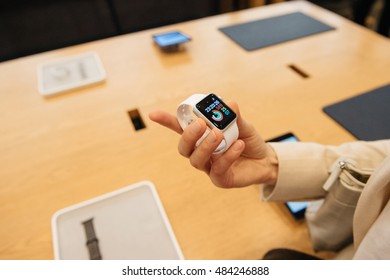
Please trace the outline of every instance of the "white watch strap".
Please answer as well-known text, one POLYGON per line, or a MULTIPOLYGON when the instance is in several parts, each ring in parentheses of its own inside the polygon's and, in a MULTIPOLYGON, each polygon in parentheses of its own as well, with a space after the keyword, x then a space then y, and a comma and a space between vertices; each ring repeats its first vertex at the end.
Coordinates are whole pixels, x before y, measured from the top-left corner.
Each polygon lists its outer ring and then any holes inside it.
MULTIPOLYGON (((225 141, 226 141, 226 146, 221 152, 221 153, 225 151, 238 139, 239 133, 237 123, 235 120, 234 122, 229 125, 223 132, 225 141)), ((218 150, 217 148, 216 152, 218 150)))
POLYGON ((177 110, 177 117, 180 125, 183 130, 198 116, 195 116, 193 111, 193 107, 204 98, 208 95, 204 94, 195 94, 193 95, 192 95, 181 103, 178 107, 177 110))
MULTIPOLYGON (((183 130, 194 120, 198 117, 200 117, 205 120, 209 126, 213 125, 204 117, 195 115, 193 110, 194 106, 208 95, 204 94, 194 94, 185 100, 178 106, 177 111, 177 117, 180 125, 183 130)), ((215 150, 214 154, 224 153, 233 143, 234 141, 238 139, 238 133, 239 135, 237 124, 235 120, 223 131, 224 139, 215 150)), ((200 139, 197 141, 196 146, 197 146, 206 138, 210 131, 210 129, 207 129, 200 139)))

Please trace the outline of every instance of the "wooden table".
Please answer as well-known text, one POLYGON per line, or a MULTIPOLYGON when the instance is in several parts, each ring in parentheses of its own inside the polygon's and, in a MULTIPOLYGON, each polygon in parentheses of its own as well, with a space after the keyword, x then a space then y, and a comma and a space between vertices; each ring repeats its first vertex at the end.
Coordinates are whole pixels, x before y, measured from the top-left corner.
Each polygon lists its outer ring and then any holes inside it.
POLYGON ((224 97, 238 102, 244 117, 252 122, 266 139, 292 130, 302 141, 312 141, 327 144, 338 144, 355 139, 321 111, 322 107, 389 82, 390 64, 389 40, 338 16, 303 1, 293 1, 193 21, 80 45, 7 62, 0 64, 0 158, 0 259, 53 259, 51 228, 51 217, 57 210, 143 180, 151 180, 155 185, 186 259, 259 259, 267 250, 277 247, 287 247, 312 253, 305 224, 291 219, 280 204, 261 202, 258 186, 241 189, 227 190, 214 187, 205 175, 195 170, 177 152, 178 135, 147 120, 148 113, 158 108, 174 112, 180 101, 194 93, 214 92, 224 97), (337 30, 250 52, 244 51, 218 30, 219 27, 293 12, 301 11, 337 28, 337 30), (94 50, 100 55, 108 75, 107 81, 103 84, 48 98, 41 97, 37 90, 36 66, 40 62, 94 50), (151 34, 177 29, 190 35, 194 38, 183 53, 163 54, 152 42, 151 34), (135 131, 128 116, 128 110, 138 109, 146 125, 145 129, 135 131), (289 68, 291 63, 311 75, 306 80, 289 68))

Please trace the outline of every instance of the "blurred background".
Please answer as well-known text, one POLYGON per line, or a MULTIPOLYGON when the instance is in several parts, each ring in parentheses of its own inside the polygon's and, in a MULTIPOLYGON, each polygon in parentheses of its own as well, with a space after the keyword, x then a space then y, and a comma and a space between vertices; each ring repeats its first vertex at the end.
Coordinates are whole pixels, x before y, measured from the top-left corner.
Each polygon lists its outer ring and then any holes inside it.
MULTIPOLYGON (((0 0, 0 34, 1 38, 0 51, 0 62, 37 53, 82 43, 175 23, 263 5, 267 5, 285 1, 281 0, 182 0, 178 1, 162 0, 145 0, 141 1, 121 0, 16 0, 12 1, 0 0)), ((388 0, 310 0, 314 3, 380 33, 385 36, 389 36, 389 23, 390 17, 388 0)))

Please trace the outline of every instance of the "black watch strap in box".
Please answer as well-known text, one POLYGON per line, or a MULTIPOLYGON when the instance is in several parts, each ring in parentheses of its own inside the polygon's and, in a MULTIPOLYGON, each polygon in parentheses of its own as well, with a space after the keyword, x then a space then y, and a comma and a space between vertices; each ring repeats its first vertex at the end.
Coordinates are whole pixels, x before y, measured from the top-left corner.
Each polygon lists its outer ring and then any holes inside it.
POLYGON ((87 240, 86 244, 88 248, 89 254, 91 260, 101 260, 102 258, 100 252, 98 240, 95 233, 93 222, 93 218, 92 218, 84 222, 83 223, 87 239, 87 240))

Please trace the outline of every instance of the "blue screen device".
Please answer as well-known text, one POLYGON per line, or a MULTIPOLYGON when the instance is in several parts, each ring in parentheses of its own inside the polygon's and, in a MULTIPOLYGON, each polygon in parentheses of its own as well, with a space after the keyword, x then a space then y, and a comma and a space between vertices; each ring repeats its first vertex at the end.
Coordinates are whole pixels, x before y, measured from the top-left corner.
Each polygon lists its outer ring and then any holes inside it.
POLYGON ((286 202, 285 204, 290 213, 291 213, 296 220, 302 219, 308 206, 308 202, 303 201, 301 202, 286 202))
POLYGON ((152 36, 157 45, 161 47, 161 48, 165 48, 175 46, 177 46, 183 43, 190 41, 191 39, 189 36, 181 32, 177 31, 172 31, 174 32, 169 32, 160 34, 156 34, 152 36))
MULTIPOLYGON (((300 201, 296 202, 286 202, 285 204, 290 213, 291 213, 296 220, 302 219, 304 216, 306 209, 307 208, 309 203, 305 201, 300 201)), ((267 141, 268 142, 299 142, 299 139, 292 133, 290 132, 272 139, 267 141)))

